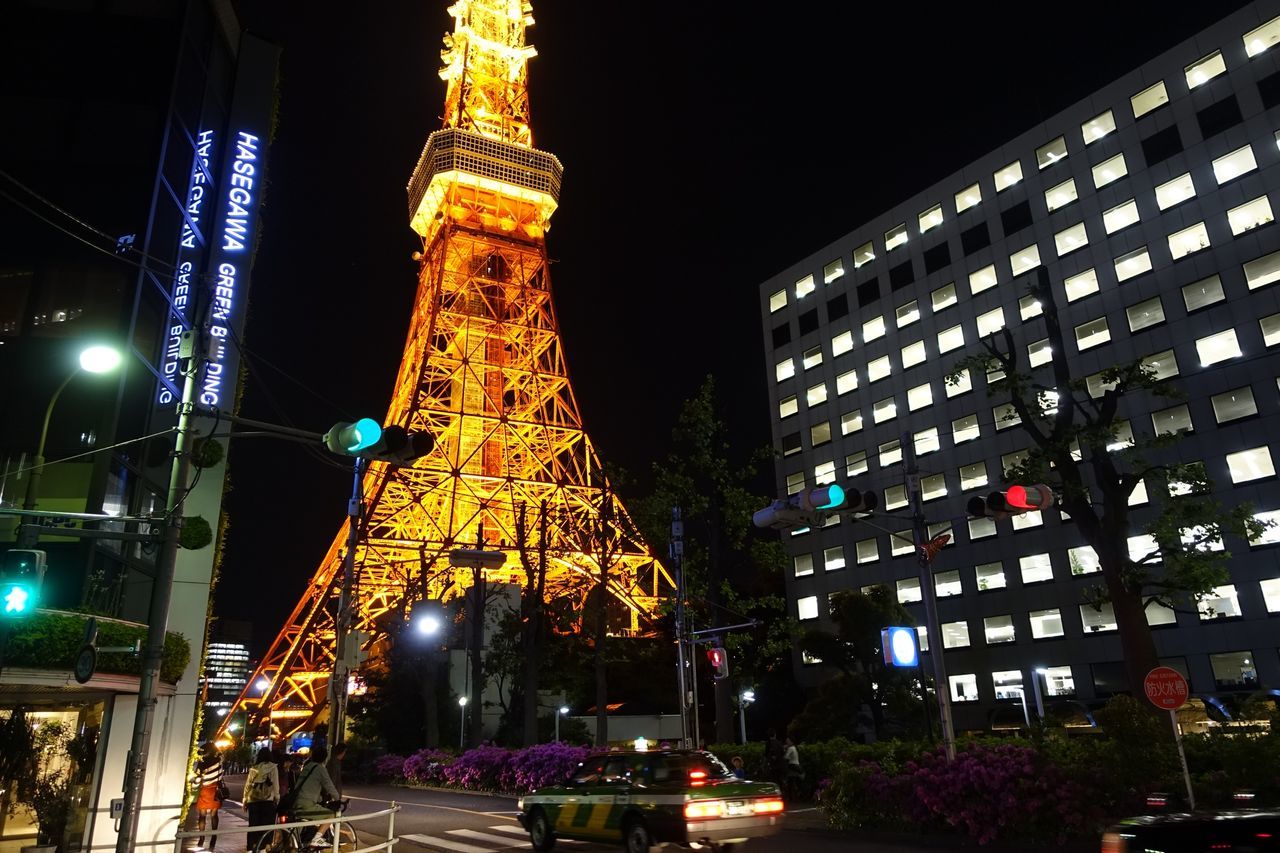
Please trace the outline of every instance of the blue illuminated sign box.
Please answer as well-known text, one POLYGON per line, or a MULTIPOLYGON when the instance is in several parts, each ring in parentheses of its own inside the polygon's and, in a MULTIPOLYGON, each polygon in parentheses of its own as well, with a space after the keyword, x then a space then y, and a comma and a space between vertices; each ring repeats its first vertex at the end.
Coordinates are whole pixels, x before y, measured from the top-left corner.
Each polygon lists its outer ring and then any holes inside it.
POLYGON ((885 664, 889 666, 902 667, 915 667, 919 665, 919 655, 917 643, 917 635, 915 629, 910 627, 889 627, 881 630, 881 638, 885 664))

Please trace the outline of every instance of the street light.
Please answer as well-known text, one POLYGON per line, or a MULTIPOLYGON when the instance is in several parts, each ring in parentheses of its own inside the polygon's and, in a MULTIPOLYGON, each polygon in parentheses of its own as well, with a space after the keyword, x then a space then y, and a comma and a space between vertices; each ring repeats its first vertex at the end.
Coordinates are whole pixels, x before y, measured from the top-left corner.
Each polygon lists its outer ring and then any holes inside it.
POLYGON ((554 719, 554 729, 555 727, 554 741, 558 743, 559 741, 559 720, 561 716, 567 714, 570 710, 567 706, 563 706, 558 709, 554 719))
POLYGON ((411 619, 415 632, 421 636, 432 636, 440 632, 444 624, 444 617, 443 612, 439 604, 433 601, 420 601, 413 606, 411 619))
POLYGON ((747 740, 745 724, 745 711, 747 706, 755 701, 755 691, 749 687, 741 691, 738 698, 740 726, 741 743, 746 744, 747 740))
POLYGON ((1048 675, 1048 669, 1043 667, 1037 667, 1033 669, 1033 676, 1032 680, 1034 692, 1034 696, 1037 713, 1041 721, 1043 721, 1045 714, 1043 697, 1042 693, 1041 678, 1048 675))
MULTIPOLYGON (((27 485, 23 506, 26 511, 35 509, 39 493, 39 485, 45 462, 44 455, 49 425, 54 407, 62 392, 81 371, 96 374, 107 373, 117 368, 122 361, 122 354, 110 346, 95 345, 86 348, 80 353, 78 366, 64 379, 51 396, 45 411, 41 433, 27 485)), ((18 547, 23 548, 34 547, 39 535, 35 530, 20 537, 18 547)))
POLYGON ((255 683, 255 688, 261 693, 265 693, 270 686, 270 681, 265 677, 260 677, 255 683))
POLYGON ((458 702, 461 711, 460 718, 460 750, 465 750, 466 707, 468 699, 465 695, 459 697, 458 702))

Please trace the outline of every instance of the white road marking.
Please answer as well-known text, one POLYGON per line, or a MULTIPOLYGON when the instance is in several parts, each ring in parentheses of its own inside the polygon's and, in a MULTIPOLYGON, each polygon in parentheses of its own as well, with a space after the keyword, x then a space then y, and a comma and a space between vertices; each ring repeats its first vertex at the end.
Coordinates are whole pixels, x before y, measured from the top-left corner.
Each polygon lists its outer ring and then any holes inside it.
POLYGON ((509 847, 514 839, 505 836, 501 836, 482 832, 470 829, 462 828, 447 831, 450 835, 464 837, 464 838, 495 843, 509 847))
POLYGON ((490 848, 471 845, 436 836, 430 836, 418 834, 409 834, 401 836, 402 839, 412 841, 424 845, 454 851, 458 853, 492 853, 490 848))
POLYGON ((519 826, 507 825, 495 825, 487 828, 488 829, 504 833, 506 833, 523 837, 527 835, 526 830, 519 826))

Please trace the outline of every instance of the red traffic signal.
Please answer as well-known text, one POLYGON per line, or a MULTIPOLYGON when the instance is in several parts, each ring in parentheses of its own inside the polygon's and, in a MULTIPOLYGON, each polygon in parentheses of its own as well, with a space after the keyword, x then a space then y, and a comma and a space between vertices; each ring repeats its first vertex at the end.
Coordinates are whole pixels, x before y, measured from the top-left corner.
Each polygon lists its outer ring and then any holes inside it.
POLYGON ((1013 485, 1003 492, 992 492, 984 498, 979 496, 970 499, 967 505, 968 514, 973 517, 987 517, 998 520, 1032 511, 1039 511, 1054 506, 1054 495, 1049 486, 1040 483, 1032 485, 1013 485))
POLYGON ((723 647, 717 646, 713 646, 708 648, 706 653, 708 660, 713 668, 713 672, 714 678, 718 680, 727 677, 729 673, 728 656, 726 651, 723 647))

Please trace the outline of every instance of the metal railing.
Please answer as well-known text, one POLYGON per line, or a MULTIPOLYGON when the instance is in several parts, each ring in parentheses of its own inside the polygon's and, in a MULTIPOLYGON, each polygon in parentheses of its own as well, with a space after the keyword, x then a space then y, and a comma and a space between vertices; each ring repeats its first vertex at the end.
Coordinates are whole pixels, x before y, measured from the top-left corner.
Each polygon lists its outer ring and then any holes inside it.
POLYGON ((305 827, 334 826, 332 847, 310 849, 331 849, 333 853, 371 853, 384 850, 392 851, 397 840, 395 833, 395 814, 402 807, 393 801, 387 809, 371 813, 348 816, 341 814, 317 819, 255 826, 238 826, 226 829, 208 830, 184 830, 177 833, 174 843, 174 853, 184 853, 184 842, 194 838, 211 838, 215 841, 211 849, 216 848, 216 838, 223 835, 289 830, 305 827), (342 840, 337 829, 339 825, 371 820, 385 816, 387 820, 386 838, 380 842, 353 850, 342 847, 342 840))

